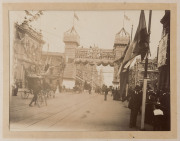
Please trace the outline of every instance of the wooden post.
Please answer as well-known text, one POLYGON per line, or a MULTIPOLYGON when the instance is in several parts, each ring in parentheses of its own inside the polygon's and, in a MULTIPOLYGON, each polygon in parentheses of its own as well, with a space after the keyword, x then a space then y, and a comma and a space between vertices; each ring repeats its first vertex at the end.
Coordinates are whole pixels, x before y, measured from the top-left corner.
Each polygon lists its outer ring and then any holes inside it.
POLYGON ((147 83, 147 79, 144 79, 143 86, 143 92, 142 105, 142 109, 141 122, 141 130, 144 130, 144 126, 145 116, 145 109, 146 99, 146 95, 147 83))
MULTIPOLYGON (((147 82, 147 76, 148 62, 148 53, 146 54, 145 65, 144 79, 143 84, 143 91, 142 104, 142 108, 141 123, 141 130, 142 130, 146 129, 144 128, 145 114, 146 100, 146 96, 147 82)), ((150 10, 149 13, 149 23, 148 27, 149 41, 150 43, 150 35, 151 21, 152 10, 150 10)))

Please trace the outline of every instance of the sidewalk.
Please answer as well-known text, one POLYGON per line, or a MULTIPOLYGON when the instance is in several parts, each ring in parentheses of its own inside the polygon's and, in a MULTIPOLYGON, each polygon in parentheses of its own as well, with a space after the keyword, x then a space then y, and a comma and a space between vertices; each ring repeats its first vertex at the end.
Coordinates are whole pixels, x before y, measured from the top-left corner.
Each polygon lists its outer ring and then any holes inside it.
MULTIPOLYGON (((148 131, 153 131, 153 126, 149 124, 146 124, 145 122, 144 127, 145 129, 143 130, 148 131)), ((138 130, 140 130, 141 124, 141 114, 138 114, 137 120, 137 124, 138 130)), ((123 103, 124 107, 126 107, 131 113, 131 110, 126 106, 128 106, 125 102, 119 101, 123 103)), ((130 112, 129 115, 130 117, 130 112)))

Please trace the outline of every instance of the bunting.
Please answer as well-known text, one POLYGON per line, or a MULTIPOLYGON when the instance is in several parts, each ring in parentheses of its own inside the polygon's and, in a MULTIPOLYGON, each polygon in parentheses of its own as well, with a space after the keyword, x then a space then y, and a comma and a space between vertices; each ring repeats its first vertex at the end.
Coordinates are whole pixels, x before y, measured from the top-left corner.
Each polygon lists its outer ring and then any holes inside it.
POLYGON ((128 16, 124 14, 124 19, 126 19, 127 21, 131 21, 130 20, 128 16))
POLYGON ((79 18, 75 12, 74 13, 74 17, 78 22, 79 20, 79 18))

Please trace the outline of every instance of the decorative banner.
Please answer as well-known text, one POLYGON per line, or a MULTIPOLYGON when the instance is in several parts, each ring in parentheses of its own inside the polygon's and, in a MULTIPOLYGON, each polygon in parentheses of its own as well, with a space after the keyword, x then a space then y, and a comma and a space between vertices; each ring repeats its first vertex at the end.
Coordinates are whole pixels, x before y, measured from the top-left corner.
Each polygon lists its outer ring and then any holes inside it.
POLYGON ((113 50, 107 49, 91 48, 80 48, 76 50, 76 58, 87 59, 95 59, 104 60, 102 59, 109 60, 113 60, 115 59, 115 55, 113 50))
POLYGON ((166 61, 167 57, 166 59, 167 50, 167 46, 168 34, 167 34, 160 40, 159 44, 158 59, 158 67, 160 67, 164 65, 166 65, 166 61))

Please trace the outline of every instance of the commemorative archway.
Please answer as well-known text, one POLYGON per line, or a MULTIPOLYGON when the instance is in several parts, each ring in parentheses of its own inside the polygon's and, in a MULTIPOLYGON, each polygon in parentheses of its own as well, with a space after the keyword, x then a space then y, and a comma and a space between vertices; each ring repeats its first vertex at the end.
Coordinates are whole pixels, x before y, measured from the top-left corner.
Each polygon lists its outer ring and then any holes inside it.
POLYGON ((115 36, 114 44, 112 48, 113 49, 102 49, 95 46, 87 48, 84 48, 80 46, 80 38, 73 25, 73 27, 64 33, 64 37, 63 40, 65 44, 66 68, 65 66, 65 68, 63 80, 63 85, 67 88, 72 89, 75 85, 76 82, 88 83, 92 83, 93 88, 99 80, 98 78, 103 74, 101 74, 97 75, 96 65, 97 66, 101 65, 105 66, 109 65, 114 68, 113 82, 112 82, 114 86, 119 86, 119 80, 117 76, 118 70, 118 64, 115 63, 115 61, 122 57, 123 53, 129 42, 130 41, 130 37, 129 32, 128 34, 124 28, 122 28, 115 36), (94 75, 94 80, 93 78, 94 75))

